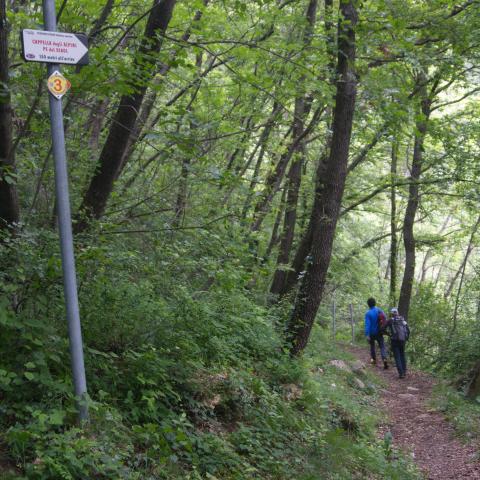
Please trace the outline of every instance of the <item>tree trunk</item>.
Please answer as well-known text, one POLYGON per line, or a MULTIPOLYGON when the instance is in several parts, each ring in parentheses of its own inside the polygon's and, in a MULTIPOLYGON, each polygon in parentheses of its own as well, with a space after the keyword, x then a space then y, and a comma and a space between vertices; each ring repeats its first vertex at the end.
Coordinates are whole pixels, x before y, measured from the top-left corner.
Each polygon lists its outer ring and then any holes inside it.
MULTIPOLYGON (((181 169, 175 209, 175 213, 172 225, 175 228, 182 224, 185 215, 187 203, 188 181, 188 175, 191 167, 192 155, 191 153, 183 158, 181 169)), ((200 84, 198 84, 194 92, 192 92, 191 98, 186 110, 190 116, 193 115, 193 104, 200 88, 200 84)), ((190 119, 190 140, 193 151, 195 149, 196 143, 194 133, 197 128, 197 124, 190 119)), ((202 52, 196 54, 196 65, 198 73, 200 75, 203 58, 202 52)))
POLYGON ((415 127, 415 137, 413 157, 410 178, 409 195, 404 219, 403 230, 403 236, 405 252, 405 269, 400 292, 399 303, 399 312, 407 321, 411 298, 415 269, 416 245, 413 228, 416 214, 419 202, 419 187, 418 182, 420 178, 422 168, 424 143, 430 111, 431 101, 427 96, 426 79, 421 74, 417 80, 418 91, 420 95, 421 105, 421 109, 420 116, 416 122, 415 127))
POLYGON ((280 105, 276 102, 274 102, 272 112, 263 130, 259 140, 260 149, 251 179, 247 195, 247 197, 242 210, 242 219, 246 218, 252 203, 252 198, 255 192, 255 188, 258 182, 258 179, 265 154, 269 137, 272 130, 275 124, 277 117, 281 111, 280 105))
MULTIPOLYGON (((419 284, 423 283, 426 279, 429 268, 428 262, 433 256, 435 252, 434 247, 430 247, 427 251, 424 257, 422 264, 421 272, 420 273, 419 284)), ((446 229, 450 221, 450 216, 448 216, 439 231, 438 235, 442 235, 446 229)))
POLYGON ((356 0, 340 1, 340 18, 338 28, 338 51, 336 96, 332 127, 332 137, 330 153, 322 176, 317 187, 310 221, 312 233, 311 259, 295 302, 294 309, 288 323, 286 335, 292 355, 297 355, 306 347, 319 305, 322 298, 331 255, 336 226, 340 211, 341 203, 347 175, 348 159, 356 96, 356 76, 354 71, 355 55, 355 28, 357 21, 356 0))
POLYGON ((267 262, 270 256, 273 249, 277 243, 279 238, 278 237, 278 232, 281 221, 282 215, 284 211, 285 207, 285 200, 287 192, 287 188, 284 188, 282 195, 278 212, 274 223, 270 240, 265 253, 263 257, 263 263, 267 262))
MULTIPOLYGON (((270 210, 273 198, 279 189, 285 174, 288 165, 294 154, 299 151, 299 148, 315 126, 318 124, 323 109, 319 106, 315 111, 308 125, 304 128, 300 134, 295 137, 292 132, 291 140, 286 152, 282 154, 274 169, 267 177, 263 191, 258 202, 255 206, 253 220, 250 230, 253 232, 259 231, 264 220, 270 210)), ((310 105, 304 104, 303 118, 306 118, 310 109, 310 105)), ((292 125, 291 131, 294 132, 294 125, 292 125)), ((294 117, 297 116, 295 111, 294 117)))
MULTIPOLYGON (((299 148, 297 155, 292 164, 287 177, 287 195, 283 228, 277 260, 277 267, 274 275, 270 292, 273 294, 277 294, 284 284, 287 272, 285 269, 289 262, 291 249, 294 238, 297 215, 297 206, 300 187, 301 183, 302 167, 304 159, 304 143, 299 148)), ((297 123, 297 128, 303 128, 303 122, 299 120, 297 123)), ((299 102, 304 103, 303 98, 299 102)))
MULTIPOLYGON (((124 150, 121 163, 116 173, 115 180, 119 178, 124 168, 129 161, 135 151, 138 144, 145 136, 144 131, 152 130, 159 119, 159 115, 152 121, 148 121, 157 99, 159 87, 164 80, 172 65, 178 53, 184 47, 180 47, 173 49, 167 62, 161 65, 158 74, 154 77, 150 91, 146 93, 142 106, 128 139, 127 145, 124 150)), ((181 42, 187 42, 190 38, 192 30, 190 25, 181 37, 181 42)), ((195 15, 193 21, 193 25, 201 20, 203 14, 203 10, 198 10, 195 15)), ((203 1, 204 6, 208 6, 208 0, 203 1)))
POLYGON ((448 287, 444 294, 444 298, 448 298, 450 296, 456 282, 459 277, 464 269, 473 250, 474 246, 473 240, 480 225, 480 216, 473 227, 470 237, 469 242, 462 262, 451 281, 450 282, 448 287))
POLYGON ((389 297, 391 305, 396 305, 397 295, 396 297, 397 289, 397 250, 398 241, 396 229, 397 216, 396 215, 396 187, 395 185, 397 173, 398 157, 398 150, 399 146, 397 140, 392 144, 391 161, 391 183, 392 183, 390 195, 391 210, 390 221, 390 233, 391 237, 390 244, 390 284, 389 297))
MULTIPOLYGON (((241 126, 245 133, 241 137, 239 143, 234 150, 228 157, 226 169, 226 172, 229 172, 233 167, 238 157, 243 157, 249 143, 249 140, 252 134, 253 129, 252 127, 253 115, 248 115, 250 116, 246 116, 242 119, 241 126)), ((237 168, 237 172, 240 170, 237 168)))
MULTIPOLYGON (((312 238, 312 225, 309 223, 300 241, 290 269, 286 271, 283 280, 283 284, 279 282, 272 283, 271 293, 277 295, 277 300, 281 299, 292 291, 300 277, 301 273, 304 269, 308 254, 310 253, 312 238)), ((326 48, 329 60, 328 65, 329 79, 332 86, 336 84, 335 58, 337 57, 335 42, 335 35, 333 17, 333 0, 325 0, 324 5, 324 25, 326 33, 326 48)), ((328 105, 326 115, 328 119, 327 130, 324 153, 318 162, 316 171, 314 192, 316 190, 323 175, 325 166, 331 150, 333 111, 328 105)))
POLYGON ((480 396, 480 362, 477 362, 471 373, 471 378, 467 386, 466 391, 466 395, 468 399, 474 400, 480 396))
POLYGON ((138 72, 139 82, 133 85, 134 91, 130 94, 122 96, 111 127, 100 156, 99 165, 92 178, 80 208, 80 216, 75 226, 75 232, 80 232, 86 229, 91 218, 98 219, 103 215, 108 199, 114 187, 114 182, 123 163, 123 157, 128 147, 130 133, 134 131, 135 124, 147 89, 147 81, 154 70, 152 64, 162 45, 162 37, 158 34, 165 32, 172 15, 176 0, 154 0, 153 7, 148 17, 143 40, 132 68, 138 72))
POLYGON ((5 0, 0 0, 0 230, 10 229, 14 230, 16 224, 19 220, 19 205, 16 187, 15 168, 15 160, 13 148, 12 133, 12 118, 11 95, 9 87, 9 68, 8 45, 8 26, 6 12, 6 4, 5 0))
MULTIPOLYGON (((302 175, 303 164, 305 155, 305 144, 302 140, 298 145, 296 154, 287 176, 287 195, 283 228, 277 260, 277 267, 273 279, 270 291, 273 294, 278 294, 278 292, 284 284, 287 272, 284 268, 288 265, 290 258, 290 254, 293 243, 297 218, 297 207, 302 175)), ((304 129, 304 119, 307 101, 303 93, 296 98, 295 107, 295 115, 292 134, 293 138, 298 138, 304 129)), ((305 49, 311 44, 312 31, 316 22, 317 0, 311 0, 308 6, 306 15, 307 23, 303 42, 305 49)), ((300 78, 300 84, 304 83, 305 78, 300 78)))
POLYGON ((474 239, 480 225, 480 216, 479 216, 472 230, 470 237, 469 242, 465 256, 461 266, 460 282, 457 290, 457 294, 455 300, 455 305, 453 315, 453 319, 451 333, 452 337, 456 331, 457 327, 457 322, 458 312, 460 305, 460 297, 465 275, 466 268, 469 257, 474 248, 474 239))
POLYGON ((88 144, 91 151, 98 151, 101 132, 104 120, 105 120, 109 103, 109 99, 105 98, 96 103, 96 107, 91 111, 89 118, 85 127, 85 129, 91 131, 88 144))

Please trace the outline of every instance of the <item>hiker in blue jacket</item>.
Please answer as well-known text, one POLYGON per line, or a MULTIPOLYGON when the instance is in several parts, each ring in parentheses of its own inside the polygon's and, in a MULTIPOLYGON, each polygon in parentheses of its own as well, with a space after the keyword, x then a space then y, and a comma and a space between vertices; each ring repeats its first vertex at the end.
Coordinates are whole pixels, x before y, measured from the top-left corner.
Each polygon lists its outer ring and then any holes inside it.
POLYGON ((376 366, 376 359, 375 342, 377 342, 380 349, 382 359, 384 367, 384 369, 388 369, 387 355, 382 332, 380 326, 380 315, 385 319, 385 314, 380 308, 376 307, 376 300, 373 298, 369 298, 367 302, 369 309, 365 315, 365 332, 366 338, 370 345, 371 363, 376 366))

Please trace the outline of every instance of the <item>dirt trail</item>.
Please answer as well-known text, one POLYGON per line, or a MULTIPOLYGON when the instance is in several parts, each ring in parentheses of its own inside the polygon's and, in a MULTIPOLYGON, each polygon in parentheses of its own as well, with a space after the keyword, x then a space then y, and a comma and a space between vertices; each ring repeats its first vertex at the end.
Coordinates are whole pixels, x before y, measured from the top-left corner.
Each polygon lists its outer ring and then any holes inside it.
MULTIPOLYGON (((454 435, 454 429, 441 414, 430 409, 428 403, 435 382, 429 375, 415 371, 408 371, 406 379, 400 380, 394 365, 387 370, 369 365, 386 383, 386 388, 381 391, 381 401, 385 410, 389 412, 390 420, 388 424, 382 426, 379 432, 382 438, 387 431, 392 432, 394 445, 412 456, 415 462, 424 473, 429 480, 466 479, 480 479, 480 463, 478 459, 478 449, 474 446, 461 443, 454 435), (402 420, 393 422, 393 416, 402 420)), ((352 351, 359 359, 368 364, 369 360, 368 347, 363 348, 352 347, 352 351)))

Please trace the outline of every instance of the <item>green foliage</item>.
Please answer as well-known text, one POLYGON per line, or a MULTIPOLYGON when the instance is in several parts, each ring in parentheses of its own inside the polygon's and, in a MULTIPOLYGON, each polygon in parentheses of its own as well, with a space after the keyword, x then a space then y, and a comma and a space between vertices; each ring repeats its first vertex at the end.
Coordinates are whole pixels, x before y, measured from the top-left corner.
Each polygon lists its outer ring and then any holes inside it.
POLYGON ((480 397, 472 401, 465 398, 465 396, 448 385, 444 383, 440 383, 434 390, 432 402, 433 407, 445 415, 454 426, 458 434, 467 442, 476 442, 480 437, 480 397))
POLYGON ((449 344, 451 340, 450 332, 452 327, 449 321, 450 313, 450 307, 447 301, 438 293, 431 284, 425 284, 419 286, 417 291, 412 300, 412 306, 409 315, 409 322, 411 329, 411 339, 409 343, 409 348, 410 356, 416 364, 426 367, 433 367, 436 361, 450 361, 449 355, 445 355, 445 359, 438 358, 440 354, 449 348, 449 344))
POLYGON ((82 430, 75 425, 75 407, 69 369, 69 357, 61 303, 61 292, 55 239, 42 235, 19 238, 9 245, 9 256, 17 259, 5 274, 4 285, 28 288, 15 314, 7 303, 1 308, 2 327, 0 377, 3 439, 11 458, 26 478, 46 480, 56 478, 201 479, 244 480, 248 479, 333 478, 359 468, 372 474, 390 466, 381 446, 375 439, 374 399, 352 388, 352 378, 327 365, 330 358, 342 356, 318 330, 307 358, 294 361, 283 351, 280 334, 274 329, 279 320, 251 300, 249 292, 243 288, 244 274, 238 260, 222 261, 218 278, 212 288, 197 294, 205 279, 195 276, 199 264, 187 261, 179 271, 175 253, 190 255, 195 248, 205 268, 219 268, 209 243, 188 238, 162 252, 154 251, 145 264, 145 254, 104 241, 98 248, 81 245, 78 266, 87 374, 89 384, 91 423, 82 430), (335 461, 340 451, 348 459, 340 468, 335 461), (164 272, 177 271, 175 283, 164 272), (52 251, 47 262, 39 252, 52 251), (368 453, 374 446, 381 460, 368 453), (319 461, 323 466, 319 478, 319 461))

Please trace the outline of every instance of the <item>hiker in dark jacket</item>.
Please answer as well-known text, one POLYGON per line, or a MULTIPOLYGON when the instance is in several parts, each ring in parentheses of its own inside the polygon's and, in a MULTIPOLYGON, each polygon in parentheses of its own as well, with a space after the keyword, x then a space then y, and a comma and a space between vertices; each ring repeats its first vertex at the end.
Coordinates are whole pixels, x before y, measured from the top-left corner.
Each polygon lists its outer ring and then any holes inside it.
POLYGON ((392 352, 393 352, 399 376, 399 378, 405 378, 407 369, 407 364, 405 354, 405 345, 410 335, 410 331, 407 323, 402 316, 400 316, 397 308, 391 308, 391 315, 387 325, 387 328, 390 335, 392 352))
POLYGON ((365 315, 365 334, 370 346, 371 363, 376 365, 376 359, 375 342, 377 342, 380 349, 382 360, 384 365, 384 369, 388 369, 387 355, 382 332, 381 332, 379 319, 380 315, 386 316, 380 308, 376 307, 376 300, 370 297, 367 301, 369 308, 365 315))

